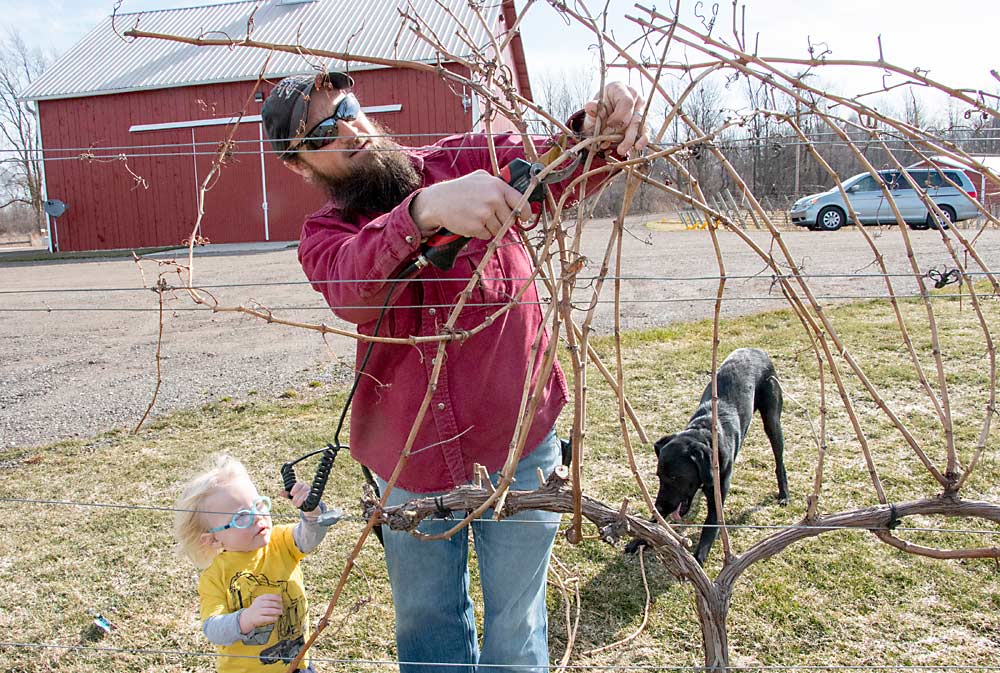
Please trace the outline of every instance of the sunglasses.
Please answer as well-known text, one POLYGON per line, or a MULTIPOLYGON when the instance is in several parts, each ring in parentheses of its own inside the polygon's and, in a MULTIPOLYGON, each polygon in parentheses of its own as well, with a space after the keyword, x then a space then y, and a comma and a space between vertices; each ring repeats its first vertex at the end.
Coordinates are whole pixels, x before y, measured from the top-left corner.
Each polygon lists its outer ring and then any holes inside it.
POLYGON ((334 110, 333 114, 317 123, 311 130, 307 132, 301 141, 286 154, 294 154, 304 149, 311 151, 318 150, 336 140, 339 132, 338 122, 342 120, 347 121, 355 121, 361 113, 361 106, 354 94, 348 93, 340 101, 334 110))
POLYGON ((256 516, 269 514, 271 509, 271 501, 269 497, 265 496, 261 496, 253 501, 250 508, 241 509, 234 514, 228 524, 214 527, 208 530, 208 533, 215 533, 232 528, 243 529, 247 528, 251 526, 256 516))

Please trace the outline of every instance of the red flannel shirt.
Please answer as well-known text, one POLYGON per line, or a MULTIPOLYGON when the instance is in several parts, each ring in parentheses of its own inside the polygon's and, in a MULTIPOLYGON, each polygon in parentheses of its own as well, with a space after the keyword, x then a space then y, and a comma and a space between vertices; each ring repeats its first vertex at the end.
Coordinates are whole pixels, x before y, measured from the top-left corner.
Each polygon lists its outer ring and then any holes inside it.
MULTIPOLYGON (((474 337, 449 343, 436 390, 412 447, 413 452, 396 484, 415 493, 445 490, 470 481, 475 462, 493 472, 502 467, 512 440, 529 365, 533 386, 550 338, 546 331, 536 355, 530 350, 543 321, 537 291, 532 283, 519 303, 474 337)), ((306 275, 339 317, 357 325, 360 333, 371 336, 392 276, 417 256, 422 236, 411 217, 409 206, 417 191, 389 213, 346 222, 334 201, 307 218, 302 231, 298 256, 306 275)), ((352 403, 350 444, 353 457, 387 480, 396 465, 430 380, 438 342, 409 345, 375 344, 352 403)), ((436 336, 484 253, 488 242, 474 238, 462 251, 450 272, 428 266, 397 290, 381 324, 379 337, 436 336)), ((456 329, 472 329, 516 294, 533 270, 529 258, 514 234, 508 232, 507 241, 488 262, 482 279, 458 318, 456 329)), ((491 167, 485 136, 472 134, 447 138, 428 148, 407 150, 425 186, 491 167)), ((543 388, 525 447, 526 456, 550 431, 568 397, 564 376, 557 362, 543 388)), ((497 157, 501 166, 524 154, 518 136, 496 137, 497 157)), ((356 367, 360 364, 369 343, 358 342, 356 367)))

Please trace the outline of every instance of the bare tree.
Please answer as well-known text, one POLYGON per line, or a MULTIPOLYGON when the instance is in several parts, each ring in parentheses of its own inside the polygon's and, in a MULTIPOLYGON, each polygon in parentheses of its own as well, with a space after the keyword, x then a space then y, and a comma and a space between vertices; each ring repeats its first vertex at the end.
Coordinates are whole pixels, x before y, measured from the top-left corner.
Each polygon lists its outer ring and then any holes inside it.
POLYGON ((41 228, 43 194, 42 189, 40 148, 37 133, 37 105, 17 99, 19 94, 45 70, 47 60, 40 49, 29 47, 17 31, 8 31, 0 49, 0 135, 0 180, 0 209, 19 203, 32 209, 36 228, 41 228))
MULTIPOLYGON (((592 70, 581 66, 548 72, 538 78, 533 87, 539 106, 556 119, 565 120, 576 111, 582 108, 583 104, 592 97, 592 89, 596 86, 592 81, 592 70)), ((551 132, 543 123, 539 122, 532 126, 539 126, 538 132, 551 132)))

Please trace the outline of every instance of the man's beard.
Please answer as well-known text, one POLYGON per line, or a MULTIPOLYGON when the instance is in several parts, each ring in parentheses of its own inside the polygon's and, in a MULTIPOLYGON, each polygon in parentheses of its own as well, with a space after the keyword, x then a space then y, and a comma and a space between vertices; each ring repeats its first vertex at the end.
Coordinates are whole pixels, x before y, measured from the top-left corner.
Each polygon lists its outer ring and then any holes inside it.
POLYGON ((414 167, 409 155, 402 151, 401 146, 385 137, 371 139, 367 148, 368 156, 356 166, 352 166, 350 172, 342 176, 331 176, 318 173, 313 176, 328 192, 332 200, 338 204, 342 214, 349 221, 354 221, 362 214, 381 214, 393 209, 422 184, 422 179, 414 167))

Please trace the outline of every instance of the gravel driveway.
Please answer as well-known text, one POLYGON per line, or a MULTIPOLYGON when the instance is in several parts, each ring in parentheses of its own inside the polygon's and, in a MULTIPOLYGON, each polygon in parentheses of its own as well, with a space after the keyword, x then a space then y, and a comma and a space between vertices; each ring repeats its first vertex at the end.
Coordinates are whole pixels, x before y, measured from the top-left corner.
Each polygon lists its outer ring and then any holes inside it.
MULTIPOLYGON (((156 379, 155 354, 158 325, 156 294, 144 289, 135 263, 129 259, 6 263, 0 262, 0 448, 36 445, 136 424, 150 401, 156 379)), ((350 338, 321 338, 314 332, 273 325, 233 314, 214 314, 181 297, 168 303, 163 346, 163 383, 154 413, 162 413, 224 397, 243 398, 252 391, 267 397, 315 381, 349 381, 355 343, 350 338)), ((632 234, 625 239, 625 276, 642 278, 623 282, 622 329, 638 329, 711 316, 717 281, 690 279, 719 273, 710 239, 706 231, 649 232, 639 219, 629 224, 632 234)), ((216 245, 197 251, 195 282, 201 285, 262 284, 258 286, 220 287, 211 290, 222 305, 258 303, 289 319, 347 327, 325 309, 322 299, 305 281, 292 246, 245 246, 237 253, 216 245)), ((874 274, 872 253, 854 227, 833 233, 794 231, 782 235, 795 258, 809 274, 874 274)), ((757 256, 733 234, 720 233, 729 280, 724 315, 730 316, 783 307, 781 296, 770 293, 771 276, 757 256)), ((848 278, 815 278, 810 284, 818 295, 841 298, 885 293, 881 279, 856 275, 848 278)), ((921 270, 951 265, 936 231, 911 232, 921 270)), ((584 276, 597 272, 611 230, 608 222, 593 222, 585 232, 584 251, 592 261, 584 276)), ((897 231, 872 229, 891 271, 909 271, 897 231)), ((976 246, 992 270, 1000 269, 1000 230, 988 230, 976 246)), ((613 323, 610 285, 606 287, 594 328, 601 334, 610 333, 613 323)), ((771 244, 769 235, 755 231, 749 235, 766 250, 771 244)), ((899 281, 900 291, 916 291, 913 282, 899 281)), ((157 268, 147 265, 146 277, 155 279, 157 268)))

